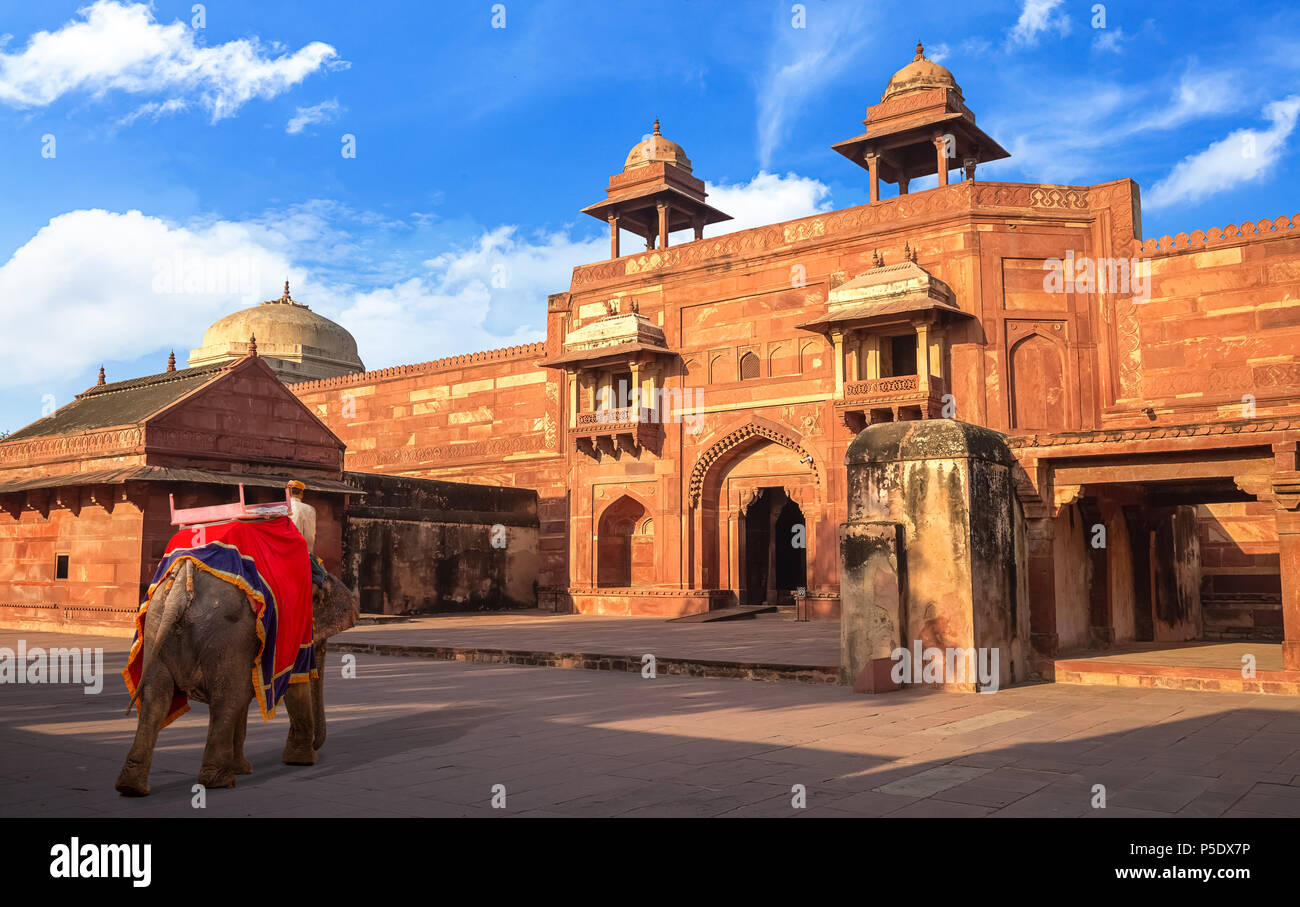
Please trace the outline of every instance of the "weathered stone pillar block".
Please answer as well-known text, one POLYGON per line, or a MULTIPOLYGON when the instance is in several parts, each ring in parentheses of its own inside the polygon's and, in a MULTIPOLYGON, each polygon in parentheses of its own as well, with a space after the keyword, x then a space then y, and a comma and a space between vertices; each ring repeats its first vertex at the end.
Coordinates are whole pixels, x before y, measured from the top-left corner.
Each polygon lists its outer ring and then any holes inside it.
POLYGON ((906 582, 905 561, 901 560, 902 526, 891 522, 851 522, 840 526, 841 600, 855 602, 855 608, 841 613, 841 651, 840 682, 853 686, 854 692, 880 692, 899 688, 889 677, 892 664, 891 653, 900 646, 900 630, 906 582))
MULTIPOLYGON (((999 432, 955 420, 938 419, 875 424, 860 432, 847 451, 848 519, 841 530, 842 680, 856 688, 888 688, 877 684, 875 663, 890 656, 886 648, 982 651, 996 659, 999 687, 1028 678, 1030 669, 1024 521, 1014 489, 1014 459, 999 432)), ((973 678, 944 677, 943 685, 956 689, 975 689, 973 678)))

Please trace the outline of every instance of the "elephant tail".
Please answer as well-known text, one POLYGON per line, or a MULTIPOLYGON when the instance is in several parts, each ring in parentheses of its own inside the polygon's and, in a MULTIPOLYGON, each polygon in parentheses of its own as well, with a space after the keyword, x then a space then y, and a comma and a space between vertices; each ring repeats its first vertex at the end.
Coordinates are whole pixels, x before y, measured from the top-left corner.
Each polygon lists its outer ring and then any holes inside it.
POLYGON ((151 641, 147 640, 145 649, 142 655, 142 664, 140 680, 126 710, 128 716, 143 691, 157 660, 158 653, 163 643, 175 628, 181 614, 192 601, 194 590, 194 565, 190 560, 184 560, 176 570, 166 592, 162 612, 155 635, 151 641), (183 591, 177 588, 177 584, 183 580, 183 591))

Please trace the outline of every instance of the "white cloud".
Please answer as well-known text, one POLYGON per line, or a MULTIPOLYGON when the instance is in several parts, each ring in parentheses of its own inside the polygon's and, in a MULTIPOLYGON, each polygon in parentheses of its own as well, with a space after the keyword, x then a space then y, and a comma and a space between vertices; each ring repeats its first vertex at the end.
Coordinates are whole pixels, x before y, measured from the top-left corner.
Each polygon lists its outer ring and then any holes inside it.
POLYGON ((794 219, 829 210, 831 205, 829 188, 817 180, 788 173, 784 176, 761 171, 750 182, 742 184, 706 184, 709 204, 732 216, 733 220, 714 225, 706 229, 706 234, 711 236, 794 219))
POLYGON ((306 126, 329 122, 336 118, 343 110, 335 98, 309 107, 298 107, 295 115, 287 122, 286 133, 291 134, 300 134, 306 126))
POLYGON ((1122 26, 1113 28, 1099 29, 1092 43, 1093 50, 1099 52, 1108 52, 1121 53, 1123 49, 1123 42, 1129 37, 1124 33, 1122 26))
POLYGON ((1156 209, 1180 202, 1198 200, 1265 176, 1283 156, 1287 141, 1295 130, 1300 114, 1300 94, 1267 104, 1262 115, 1272 124, 1266 129, 1239 129, 1200 152, 1184 159, 1163 179, 1154 186, 1152 192, 1143 200, 1145 208, 1156 209))
POLYGON ((808 16, 805 28, 792 28, 783 13, 769 62, 759 84, 757 129, 759 164, 764 169, 769 167, 776 149, 784 138, 802 106, 811 104, 818 91, 837 78, 847 66, 861 62, 866 36, 857 37, 861 10, 856 5, 817 5, 808 16))
POLYGON ((114 91, 140 95, 162 95, 167 103, 180 99, 193 99, 209 112, 213 122, 229 117, 252 98, 274 98, 322 69, 343 66, 333 46, 315 41, 294 52, 271 57, 257 38, 240 39, 211 47, 196 45, 194 32, 182 23, 158 24, 149 6, 115 0, 97 0, 56 31, 37 31, 22 49, 0 55, 0 103, 20 108, 45 107, 68 94, 83 93, 98 99, 114 91))
POLYGON ((932 62, 939 64, 943 63, 951 54, 951 49, 947 43, 939 43, 932 46, 928 46, 924 48, 926 57, 932 62))
POLYGON ((1022 10, 1016 24, 1009 32, 1009 43, 1024 46, 1032 46, 1037 44, 1040 35, 1049 31, 1054 31, 1061 35, 1069 34, 1071 23, 1067 16, 1058 10, 1064 0, 1023 0, 1022 10))
POLYGON ((129 126, 140 118, 147 117, 154 122, 165 116, 184 111, 189 107, 188 101, 178 98, 174 98, 163 102, 148 102, 117 121, 119 126, 129 126))
MULTIPOLYGON (((547 295, 568 289, 573 267, 606 259, 609 239, 600 228, 527 233, 509 224, 486 230, 469 242, 422 261, 405 253, 420 219, 396 220, 327 200, 313 200, 238 222, 204 217, 180 225, 136 211, 74 210, 53 219, 0 266, 0 299, 6 300, 6 331, 0 334, 0 387, 53 386, 69 375, 91 373, 100 363, 129 361, 174 347, 180 362, 200 344, 206 327, 221 316, 280 294, 282 281, 289 278, 294 298, 346 327, 355 336, 363 362, 376 368, 544 339, 547 295)), ((710 201, 736 218, 715 228, 723 232, 783 221, 830 209, 829 188, 810 178, 761 172, 746 183, 708 186, 710 201)))
POLYGON ((96 209, 72 211, 54 218, 0 267, 0 298, 4 298, 7 329, 0 334, 0 358, 10 366, 0 376, 0 386, 15 386, 59 381, 65 375, 83 373, 103 361, 128 360, 160 348, 169 338, 193 336, 197 347, 202 328, 225 312, 256 301, 263 286, 253 286, 252 276, 259 275, 266 287, 290 270, 287 258, 262 242, 248 226, 222 222, 196 230, 175 227, 134 210, 123 214, 96 209), (192 292, 184 292, 187 275, 192 292))
POLYGON ((1231 71, 1198 68, 1193 60, 1170 93, 1162 80, 1146 85, 1099 83, 1054 86, 1049 89, 1030 88, 1031 93, 1002 116, 993 111, 986 117, 991 134, 1005 136, 1004 144, 1012 156, 1010 161, 989 165, 996 170, 1012 167, 1031 180, 1070 182, 1104 175, 1114 179, 1117 164, 1153 147, 1149 136, 1239 108, 1251 83, 1231 71), (1054 99, 1064 95, 1071 97, 1070 116, 1061 117, 1054 99))

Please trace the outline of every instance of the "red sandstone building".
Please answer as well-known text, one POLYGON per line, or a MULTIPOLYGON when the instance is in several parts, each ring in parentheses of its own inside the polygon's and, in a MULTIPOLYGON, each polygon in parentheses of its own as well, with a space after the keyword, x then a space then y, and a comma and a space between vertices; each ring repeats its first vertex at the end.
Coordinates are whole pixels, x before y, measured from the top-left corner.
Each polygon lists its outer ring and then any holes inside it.
POLYGON ((266 361, 253 355, 225 364, 175 370, 174 361, 160 374, 114 383, 99 382, 68 405, 0 441, 0 617, 6 625, 44 629, 130 627, 167 542, 177 530, 171 523, 171 506, 186 508, 236 501, 242 483, 247 503, 283 500, 285 482, 290 476, 306 483, 305 499, 317 509, 316 551, 331 572, 339 573, 344 509, 352 487, 342 482, 343 444, 291 394, 266 361))
POLYGON ((984 182, 975 169, 1006 153, 978 128, 951 73, 917 55, 866 113, 865 132, 836 146, 870 180, 871 204, 704 239, 701 225, 718 220, 683 150, 657 133, 633 149, 602 202, 583 210, 611 223, 611 260, 575 267, 569 289, 549 297, 545 343, 297 384, 292 389, 346 442, 349 469, 535 488, 541 498, 541 605, 584 612, 671 616, 737 603, 786 602, 801 588, 812 613, 833 618, 839 609, 838 528, 845 518, 844 452, 858 429, 873 422, 950 416, 1005 432, 1019 462, 1019 502, 1026 520, 1033 643, 1042 654, 1137 639, 1283 638, 1288 667, 1300 669, 1300 524, 1296 446, 1300 431, 1300 236, 1287 216, 1156 239, 1142 238, 1138 186, 1129 180, 1079 186, 984 182), (648 248, 622 254, 619 229, 643 236, 648 248), (639 408, 665 401, 687 412, 647 417, 639 408), (1053 260, 1075 266, 1071 280, 1051 285, 1053 260), (910 180, 938 172, 938 187, 909 193, 910 180), (1106 528, 1106 547, 1091 547, 1097 525, 1106 528), (806 549, 785 544, 803 525, 806 549), (1087 281, 1086 261, 1111 279, 1087 281), (642 391, 635 401, 617 393, 622 385, 642 391), (881 180, 899 189, 882 198, 881 180))
POLYGON ((952 418, 1003 432, 1015 458, 1017 522, 1023 518, 1030 641, 1040 656, 1137 640, 1282 639, 1286 668, 1300 671, 1300 233, 1288 216, 1144 240, 1138 186, 1126 178, 1091 186, 985 182, 977 167, 1007 153, 977 127, 954 78, 919 50, 867 112, 863 132, 834 146, 870 181, 870 204, 708 238, 703 227, 727 218, 711 206, 684 150, 658 132, 632 149, 601 201, 582 210, 610 224, 611 259, 575 267, 569 288, 548 298, 546 342, 367 372, 341 366, 336 376, 292 384, 290 389, 346 446, 347 470, 535 489, 539 497, 538 604, 544 608, 606 614, 674 616, 734 605, 800 603, 815 617, 834 618, 840 611, 840 528, 847 518, 845 452, 862 428, 882 422, 952 418), (621 231, 643 237, 647 247, 624 254, 621 231), (937 173, 938 187, 910 193, 911 181, 937 173))

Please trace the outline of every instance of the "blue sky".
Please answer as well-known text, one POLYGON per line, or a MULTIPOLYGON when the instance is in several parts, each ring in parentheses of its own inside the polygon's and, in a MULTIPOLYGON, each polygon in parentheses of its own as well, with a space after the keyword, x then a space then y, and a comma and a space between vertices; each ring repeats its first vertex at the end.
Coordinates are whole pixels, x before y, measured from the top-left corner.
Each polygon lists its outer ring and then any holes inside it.
POLYGON ((489 2, 208 2, 196 28, 193 2, 6 2, 0 5, 0 291, 0 430, 19 428, 92 383, 101 362, 112 381, 161 370, 171 348, 182 362, 216 317, 275 295, 287 275, 296 298, 350 328, 368 368, 541 339, 547 293, 566 290, 571 267, 607 255, 606 230, 578 209, 601 198, 607 180, 658 116, 665 135, 683 145, 717 206, 737 217, 709 234, 864 203, 866 175, 828 147, 855 134, 892 73, 910 60, 918 37, 931 58, 952 69, 980 123, 1013 157, 980 170, 987 179, 1085 184, 1132 176, 1142 186, 1144 235, 1154 236, 1297 213, 1300 177, 1286 165, 1300 115, 1300 20, 1291 3, 1106 3, 1102 28, 1096 3, 1055 0, 955 3, 805 2, 801 29, 792 3, 506 1, 502 29, 489 2), (167 286, 166 276, 197 264, 220 276, 211 287, 167 286), (344 135, 355 136, 355 158, 341 155, 344 135))

